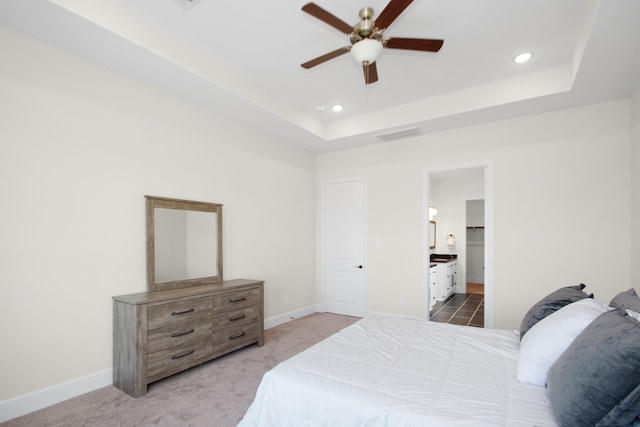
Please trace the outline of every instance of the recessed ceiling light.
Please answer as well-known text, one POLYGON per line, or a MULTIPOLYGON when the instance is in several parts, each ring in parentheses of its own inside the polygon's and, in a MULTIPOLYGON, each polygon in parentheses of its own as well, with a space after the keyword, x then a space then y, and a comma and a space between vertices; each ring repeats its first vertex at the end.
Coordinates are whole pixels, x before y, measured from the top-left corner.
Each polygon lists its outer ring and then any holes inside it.
POLYGON ((343 106, 339 104, 337 104, 332 106, 332 110, 335 112, 339 112, 343 110, 343 106))
POLYGON ((522 63, 526 62, 531 59, 532 55, 533 54, 529 52, 525 52, 518 55, 514 58, 514 62, 518 63, 522 63))

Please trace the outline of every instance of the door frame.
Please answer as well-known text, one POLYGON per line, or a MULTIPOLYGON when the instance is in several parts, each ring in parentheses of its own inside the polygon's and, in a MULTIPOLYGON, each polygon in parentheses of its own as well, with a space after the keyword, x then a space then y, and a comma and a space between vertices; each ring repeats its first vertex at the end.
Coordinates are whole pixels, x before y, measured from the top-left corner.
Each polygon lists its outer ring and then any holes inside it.
POLYGON ((429 208, 431 180, 431 175, 440 172, 469 169, 484 169, 485 229, 485 253, 484 257, 485 271, 484 301, 485 309, 484 322, 485 328, 494 328, 494 322, 494 197, 493 161, 483 161, 471 163, 454 164, 438 167, 428 167, 423 170, 423 258, 422 272, 423 288, 425 294, 423 301, 423 313, 425 313, 425 320, 429 320, 428 312, 429 294, 429 285, 428 274, 430 249, 429 248, 429 208))
POLYGON ((324 204, 325 200, 325 190, 328 185, 338 184, 358 181, 363 183, 363 229, 363 257, 364 261, 363 278, 362 305, 362 317, 365 317, 368 311, 368 273, 367 264, 368 256, 367 252, 368 230, 368 198, 367 200, 368 189, 367 178, 363 176, 355 176, 357 177, 329 180, 321 182, 320 207, 320 228, 319 233, 320 239, 320 283, 321 311, 325 313, 326 307, 326 275, 324 250, 325 246, 324 232, 325 230, 324 204))

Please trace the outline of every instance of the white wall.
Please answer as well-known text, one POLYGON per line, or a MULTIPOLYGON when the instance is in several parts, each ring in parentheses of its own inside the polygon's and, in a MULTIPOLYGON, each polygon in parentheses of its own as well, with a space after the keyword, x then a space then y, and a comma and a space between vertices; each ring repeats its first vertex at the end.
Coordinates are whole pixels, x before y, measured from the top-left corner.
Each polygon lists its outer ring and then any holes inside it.
POLYGON ((597 298, 607 301, 619 291, 629 288, 630 252, 630 126, 629 99, 481 125, 353 149, 319 155, 317 163, 318 182, 350 176, 365 176, 368 180, 368 264, 369 309, 420 317, 422 296, 422 173, 425 168, 438 168, 453 164, 493 162, 494 182, 494 242, 495 328, 517 328, 525 312, 535 301, 560 286, 584 282, 597 298), (373 247, 375 238, 384 238, 384 247, 373 247), (408 303, 405 307, 397 304, 398 296, 403 296, 408 303), (612 255, 617 268, 607 268, 612 255))
POLYGON ((485 217, 484 208, 484 199, 480 199, 476 200, 469 200, 466 204, 466 214, 467 212, 466 224, 467 226, 476 227, 480 227, 484 226, 484 215, 485 217))
POLYGON ((265 280, 265 316, 269 318, 315 303, 315 156, 124 77, 115 74, 40 43, 0 28, 0 271, 0 334, 3 340, 0 355, 0 401, 108 369, 112 367, 112 296, 145 290, 145 194, 223 203, 224 272, 227 279, 244 277, 265 280))

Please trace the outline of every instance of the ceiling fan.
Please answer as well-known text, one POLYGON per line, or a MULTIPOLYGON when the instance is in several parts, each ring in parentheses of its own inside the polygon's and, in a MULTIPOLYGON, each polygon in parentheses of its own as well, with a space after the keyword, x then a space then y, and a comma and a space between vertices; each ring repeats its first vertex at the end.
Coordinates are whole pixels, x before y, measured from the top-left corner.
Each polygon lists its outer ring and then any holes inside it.
POLYGON ((383 33, 404 10, 411 4, 414 0, 391 0, 377 18, 373 20, 374 12, 371 7, 363 7, 359 12, 360 21, 353 27, 312 2, 303 5, 302 10, 319 19, 349 36, 351 45, 343 47, 301 64, 303 68, 308 69, 346 53, 351 52, 356 59, 363 65, 365 84, 375 83, 378 79, 376 60, 382 49, 386 48, 412 50, 432 52, 438 52, 445 41, 437 39, 397 38, 384 38, 383 33))

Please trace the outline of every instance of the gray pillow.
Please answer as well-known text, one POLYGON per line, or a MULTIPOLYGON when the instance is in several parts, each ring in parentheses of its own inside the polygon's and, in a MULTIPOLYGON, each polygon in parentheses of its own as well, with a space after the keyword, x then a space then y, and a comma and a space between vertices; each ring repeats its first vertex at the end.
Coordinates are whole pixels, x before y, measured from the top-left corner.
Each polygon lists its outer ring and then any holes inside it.
POLYGON ((609 306, 617 308, 622 307, 640 313, 640 299, 633 288, 632 288, 627 291, 620 293, 613 298, 609 304, 609 306))
POLYGON ((553 412, 560 426, 627 426, 633 423, 640 414, 640 322, 626 314, 625 309, 621 308, 604 313, 594 320, 573 342, 549 369, 547 376, 547 386, 553 412))
POLYGON ((585 287, 584 283, 579 285, 563 287, 553 292, 546 296, 531 307, 522 320, 520 327, 520 340, 526 332, 538 322, 559 309, 569 304, 583 299, 588 297, 593 298, 593 294, 589 295, 582 291, 585 287))

